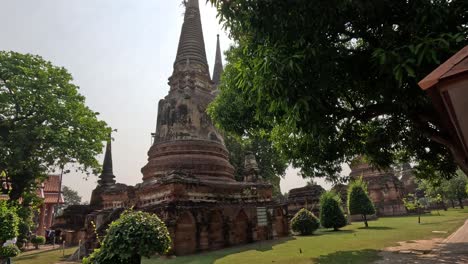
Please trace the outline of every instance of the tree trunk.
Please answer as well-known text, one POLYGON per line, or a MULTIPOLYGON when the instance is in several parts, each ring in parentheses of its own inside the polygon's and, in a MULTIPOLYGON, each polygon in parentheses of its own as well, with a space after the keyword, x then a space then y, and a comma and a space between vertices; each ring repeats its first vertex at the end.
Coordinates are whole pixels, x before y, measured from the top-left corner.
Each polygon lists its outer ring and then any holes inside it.
POLYGON ((455 208, 455 204, 454 200, 451 199, 450 201, 451 201, 452 208, 455 208))
POLYGON ((463 199, 459 198, 458 198, 460 209, 464 209, 463 203, 463 199))
POLYGON ((441 202, 444 212, 445 211, 447 211, 447 207, 444 201, 441 202))
POLYGON ((368 228, 368 224, 367 217, 364 213, 363 218, 364 216, 365 227, 368 228))
POLYGON ((418 224, 422 223, 421 222, 421 210, 422 209, 418 208, 418 224))
POLYGON ((334 227, 334 231, 338 231, 340 230, 336 227, 334 227))

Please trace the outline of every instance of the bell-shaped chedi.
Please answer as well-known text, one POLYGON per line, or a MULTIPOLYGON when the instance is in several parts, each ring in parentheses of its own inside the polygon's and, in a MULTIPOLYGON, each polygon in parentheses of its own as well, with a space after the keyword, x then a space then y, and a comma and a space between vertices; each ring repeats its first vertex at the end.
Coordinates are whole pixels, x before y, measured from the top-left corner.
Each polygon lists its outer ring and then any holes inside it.
POLYGON ((186 10, 176 58, 172 75, 169 79, 170 90, 168 95, 159 102, 156 131, 153 144, 148 153, 148 163, 142 169, 144 183, 163 177, 172 171, 182 171, 196 178, 208 180, 223 181, 234 181, 234 169, 228 160, 228 153, 221 135, 215 128, 206 112, 206 108, 214 98, 215 85, 211 79, 207 62, 198 0, 187 0, 186 5, 186 10))

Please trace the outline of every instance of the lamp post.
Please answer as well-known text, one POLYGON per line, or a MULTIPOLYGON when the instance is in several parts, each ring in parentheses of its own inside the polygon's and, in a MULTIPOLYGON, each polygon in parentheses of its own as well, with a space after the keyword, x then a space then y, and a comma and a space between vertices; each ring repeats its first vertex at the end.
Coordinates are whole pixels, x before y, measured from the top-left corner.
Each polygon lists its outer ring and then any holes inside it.
POLYGON ((456 143, 453 147, 459 155, 458 163, 461 162, 468 167, 468 45, 462 49, 418 83, 421 89, 428 93, 444 127, 449 133, 452 140, 456 143))

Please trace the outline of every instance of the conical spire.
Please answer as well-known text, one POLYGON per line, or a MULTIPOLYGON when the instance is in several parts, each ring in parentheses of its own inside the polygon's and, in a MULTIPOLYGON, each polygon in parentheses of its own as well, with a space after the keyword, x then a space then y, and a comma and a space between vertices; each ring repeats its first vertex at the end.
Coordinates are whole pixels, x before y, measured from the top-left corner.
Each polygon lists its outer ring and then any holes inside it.
POLYGON ((188 64, 193 65, 201 65, 204 72, 209 74, 202 28, 199 5, 199 0, 185 0, 186 9, 183 26, 180 37, 176 59, 174 65, 175 70, 179 66, 186 67, 188 64))
POLYGON ((116 183, 114 174, 113 173, 112 149, 112 148, 111 144, 112 140, 110 135, 107 143, 105 155, 103 164, 103 168, 102 173, 99 177, 100 180, 98 181, 99 185, 112 185, 116 183))
POLYGON ((213 74, 213 79, 212 79, 215 84, 216 89, 219 85, 221 77, 223 70, 223 66, 221 54, 220 42, 219 37, 219 33, 217 36, 217 46, 215 62, 213 74))

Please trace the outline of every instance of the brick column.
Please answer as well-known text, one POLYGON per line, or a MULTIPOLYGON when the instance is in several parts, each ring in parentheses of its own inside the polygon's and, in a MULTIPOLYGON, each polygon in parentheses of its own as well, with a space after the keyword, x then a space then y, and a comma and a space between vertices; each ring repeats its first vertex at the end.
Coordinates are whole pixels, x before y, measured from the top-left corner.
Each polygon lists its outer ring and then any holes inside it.
POLYGON ((46 229, 48 229, 52 226, 53 220, 54 210, 54 206, 53 204, 49 204, 47 208, 47 218, 45 226, 46 229))
POLYGON ((38 228, 36 232, 39 235, 43 236, 45 235, 45 231, 44 227, 45 223, 45 204, 43 204, 40 209, 38 228))

